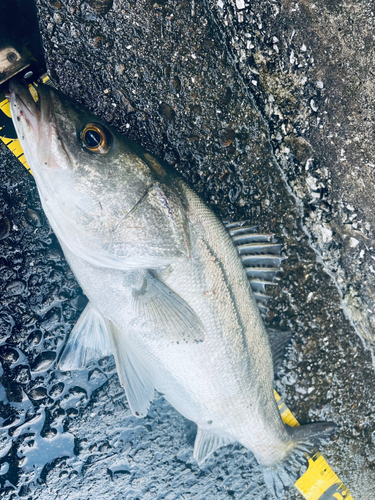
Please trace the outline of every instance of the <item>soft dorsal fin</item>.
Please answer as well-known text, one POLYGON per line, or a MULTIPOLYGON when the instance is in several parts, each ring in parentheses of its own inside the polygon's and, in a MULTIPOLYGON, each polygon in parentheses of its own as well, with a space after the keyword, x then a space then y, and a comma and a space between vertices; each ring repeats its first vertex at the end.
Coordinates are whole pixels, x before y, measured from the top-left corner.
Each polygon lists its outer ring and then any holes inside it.
POLYGON ((204 430, 198 427, 197 435, 195 440, 193 456, 198 463, 202 463, 207 457, 219 448, 226 445, 231 444, 233 440, 223 437, 218 436, 215 434, 207 430, 204 430))
POLYGON ((256 301, 261 314, 265 316, 268 311, 266 304, 270 298, 266 293, 266 286, 271 285, 275 285, 274 281, 280 269, 281 262, 284 258, 280 254, 283 245, 273 242, 273 234, 265 233, 259 233, 259 226, 249 226, 249 221, 228 222, 223 222, 228 230, 237 249, 245 270, 256 301))
POLYGON ((154 397, 154 389, 153 378, 145 362, 139 354, 135 352, 134 348, 127 339, 126 335, 122 332, 111 322, 107 320, 107 323, 111 347, 115 358, 117 371, 120 383, 125 391, 131 411, 135 416, 140 418, 146 416, 151 403, 154 397))
POLYGON ((293 335, 293 331, 280 331, 268 328, 267 328, 271 349, 274 367, 275 374, 280 367, 282 363, 285 356, 285 352, 290 342, 293 335))
POLYGON ((166 335, 171 342, 198 342, 204 340, 204 328, 200 319, 189 305, 151 272, 146 272, 141 288, 133 290, 132 299, 134 308, 141 317, 148 319, 159 329, 161 335, 166 335))
POLYGON ((108 334, 106 322, 101 314, 89 303, 88 303, 73 329, 59 361, 59 368, 64 371, 82 369, 87 365, 90 360, 101 358, 112 354, 108 334))

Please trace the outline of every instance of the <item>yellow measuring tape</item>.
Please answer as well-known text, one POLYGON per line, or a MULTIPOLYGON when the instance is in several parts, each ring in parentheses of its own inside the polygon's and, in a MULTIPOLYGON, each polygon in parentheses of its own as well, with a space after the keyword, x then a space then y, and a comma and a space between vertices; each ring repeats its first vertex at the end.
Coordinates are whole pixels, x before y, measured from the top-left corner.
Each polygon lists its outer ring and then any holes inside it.
MULTIPOLYGON (((27 162, 18 138, 14 137, 12 133, 7 132, 10 127, 11 118, 9 104, 6 98, 0 104, 0 111, 2 112, 0 115, 0 138, 7 146, 12 152, 21 162, 26 168, 26 169, 30 171, 30 168, 27 162), (10 121, 4 120, 4 114, 10 121), (7 133, 7 136, 3 135, 3 134, 7 133), (11 138, 7 137, 11 134, 11 138)), ((15 136, 15 130, 14 133, 15 136)))
MULTIPOLYGON (((352 495, 335 473, 320 453, 316 452, 311 456, 307 456, 308 460, 308 468, 301 478, 296 481, 295 486, 306 500, 353 500, 352 495)), ((31 169, 27 163, 19 141, 16 136, 11 120, 9 101, 5 99, 0 102, 0 134, 0 138, 28 170, 31 174, 31 169), (3 134, 7 132, 7 136, 3 134)), ((298 422, 275 390, 275 397, 283 422, 292 427, 299 426, 298 422)), ((30 90, 35 100, 37 100, 37 95, 34 87, 30 85, 30 90)), ((47 76, 42 79, 45 84, 48 80, 47 76)))

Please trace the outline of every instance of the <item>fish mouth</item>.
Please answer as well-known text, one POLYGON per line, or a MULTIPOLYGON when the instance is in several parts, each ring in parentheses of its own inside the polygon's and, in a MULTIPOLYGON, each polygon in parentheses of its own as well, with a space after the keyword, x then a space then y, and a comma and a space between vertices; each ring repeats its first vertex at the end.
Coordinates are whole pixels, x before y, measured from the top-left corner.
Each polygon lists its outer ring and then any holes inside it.
MULTIPOLYGON (((9 93, 7 96, 10 102, 11 111, 12 115, 19 124, 25 122, 28 127, 35 131, 38 129, 41 115, 40 107, 34 100, 27 86, 16 80, 11 80, 9 86, 9 93)), ((40 96, 38 90, 38 97, 40 103, 40 96)), ((18 128, 16 123, 15 122, 16 128, 18 128)))
POLYGON ((52 100, 49 86, 40 83, 36 88, 37 96, 37 101, 35 101, 29 89, 29 85, 18 80, 14 79, 9 82, 9 93, 6 95, 10 103, 10 110, 17 133, 25 139, 33 140, 37 142, 40 139, 41 129, 48 127, 55 122, 52 110, 52 100))

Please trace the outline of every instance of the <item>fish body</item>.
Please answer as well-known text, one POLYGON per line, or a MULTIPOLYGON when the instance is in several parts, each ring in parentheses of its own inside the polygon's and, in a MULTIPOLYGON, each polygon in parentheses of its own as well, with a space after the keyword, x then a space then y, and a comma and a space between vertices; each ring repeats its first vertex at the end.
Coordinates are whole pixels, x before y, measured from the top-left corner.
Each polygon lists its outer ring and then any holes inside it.
POLYGON ((49 87, 39 86, 39 107, 35 104, 25 87, 13 82, 10 98, 12 117, 27 159, 33 171, 44 209, 73 271, 90 302, 77 324, 60 362, 62 368, 80 367, 95 352, 102 355, 113 351, 120 381, 124 387, 133 413, 137 416, 145 416, 156 388, 183 415, 199 426, 193 455, 200 462, 220 446, 237 441, 252 451, 264 470, 266 482, 276 496, 281 497, 287 485, 295 481, 306 447, 315 445, 332 432, 333 424, 313 424, 294 431, 283 425, 274 399, 273 382, 273 365, 270 342, 237 250, 227 230, 215 215, 178 175, 145 150, 122 136, 88 111, 49 87))
POLYGON ((256 303, 249 291, 249 285, 236 249, 223 225, 190 189, 181 180, 181 187, 185 192, 190 222, 191 256, 178 259, 166 268, 154 271, 152 275, 159 279, 191 306, 201 320, 204 340, 179 339, 163 332, 163 325, 155 327, 155 322, 145 320, 133 303, 133 289, 139 289, 147 272, 127 272, 116 270, 98 269, 63 247, 64 252, 79 282, 85 285, 85 290, 90 301, 104 316, 111 319, 121 331, 126 332, 127 340, 139 354, 150 369, 154 386, 184 416, 197 423, 199 428, 226 438, 230 442, 238 441, 249 449, 258 450, 257 457, 262 463, 273 463, 275 455, 282 457, 290 439, 281 421, 273 393, 273 366, 269 342, 256 303))

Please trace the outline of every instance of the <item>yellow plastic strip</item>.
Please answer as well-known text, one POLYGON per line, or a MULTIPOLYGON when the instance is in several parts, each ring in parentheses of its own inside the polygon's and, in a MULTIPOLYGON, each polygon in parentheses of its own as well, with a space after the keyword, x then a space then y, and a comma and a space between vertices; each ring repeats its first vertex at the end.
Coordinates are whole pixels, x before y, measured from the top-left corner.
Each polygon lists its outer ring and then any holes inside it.
POLYGON ((8 144, 8 147, 13 153, 17 158, 23 155, 23 151, 19 141, 18 139, 14 139, 16 140, 12 140, 12 142, 8 144))
MULTIPOLYGON (((318 452, 312 456, 308 456, 308 468, 301 478, 296 481, 295 486, 306 500, 353 500, 352 495, 339 478, 334 472, 321 454, 318 452)), ((300 425, 277 392, 273 391, 283 422, 291 427, 295 427, 300 425)))
MULTIPOLYGON (((28 171, 32 174, 30 167, 27 162, 24 154, 22 148, 18 139, 10 139, 6 137, 4 137, 0 135, 1 140, 20 161, 28 171)), ((3 103, 0 103, 0 107, 2 111, 4 110, 3 103)), ((8 105, 8 110, 9 108, 9 103, 7 103, 8 105)), ((0 129, 0 133, 1 135, 1 127, 0 129)))
POLYGON ((334 472, 321 454, 318 451, 316 454, 309 458, 309 466, 306 472, 295 484, 296 488, 302 493, 307 500, 314 500, 325 499, 329 500, 333 499, 342 500, 354 500, 348 489, 334 472))
POLYGON ((12 142, 13 142, 13 139, 9 139, 5 137, 1 137, 2 141, 7 145, 12 142))
POLYGON ((3 113, 9 118, 11 118, 10 110, 9 105, 7 98, 0 103, 0 108, 3 113))
MULTIPOLYGON (((340 480, 320 453, 318 452, 312 456, 308 456, 308 468, 304 475, 296 481, 295 486, 299 492, 303 495, 306 500, 354 500, 350 492, 340 480)), ((11 139, 1 136, 1 115, 0 118, 0 138, 15 155, 28 170, 32 173, 30 168, 27 163, 18 139, 11 139)), ((275 397, 283 422, 291 427, 295 427, 300 425, 296 419, 276 391, 274 391, 275 397)), ((10 114, 9 101, 6 99, 0 102, 0 111, 4 113, 8 119, 12 116, 10 114)), ((30 84, 30 90, 34 99, 37 100, 37 94, 33 86, 30 84)), ((42 78, 43 83, 48 83, 49 77, 46 76, 42 78)))
POLYGON ((282 399, 276 391, 274 391, 275 399, 278 405, 278 406, 283 422, 288 425, 292 427, 295 427, 300 425, 282 399))

